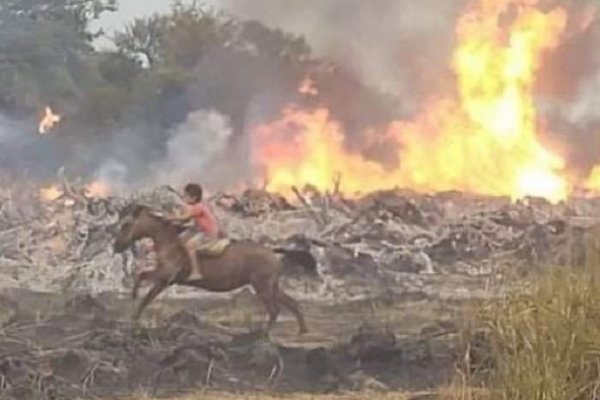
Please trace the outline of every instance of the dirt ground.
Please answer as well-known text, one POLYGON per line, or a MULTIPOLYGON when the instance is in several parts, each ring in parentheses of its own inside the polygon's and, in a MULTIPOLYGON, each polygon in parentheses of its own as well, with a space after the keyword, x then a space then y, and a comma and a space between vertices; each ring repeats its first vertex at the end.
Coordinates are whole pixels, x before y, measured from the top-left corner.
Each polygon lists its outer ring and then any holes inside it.
MULTIPOLYGON (((363 400, 374 396, 378 399, 383 400, 425 400, 434 398, 435 394, 431 392, 411 393, 413 394, 399 392, 389 393, 378 393, 376 394, 367 392, 361 393, 351 393, 332 395, 297 394, 287 395, 259 393, 251 394, 235 394, 223 392, 200 392, 175 398, 178 400, 268 400, 363 400)), ((136 397, 131 397, 125 400, 154 400, 143 394, 136 397)))
POLYGON ((0 345, 0 386, 2 398, 59 399, 136 396, 171 396, 208 389, 231 392, 308 393, 336 393, 348 391, 425 391, 446 383, 452 370, 456 343, 458 302, 434 300, 421 296, 406 296, 402 298, 377 298, 338 305, 315 301, 303 302, 310 333, 297 336, 295 320, 284 314, 269 338, 258 329, 264 319, 264 313, 249 291, 242 291, 229 298, 210 298, 162 299, 152 304, 138 325, 130 322, 131 303, 128 298, 112 294, 98 296, 42 294, 19 289, 5 290, 2 302, 0 345))

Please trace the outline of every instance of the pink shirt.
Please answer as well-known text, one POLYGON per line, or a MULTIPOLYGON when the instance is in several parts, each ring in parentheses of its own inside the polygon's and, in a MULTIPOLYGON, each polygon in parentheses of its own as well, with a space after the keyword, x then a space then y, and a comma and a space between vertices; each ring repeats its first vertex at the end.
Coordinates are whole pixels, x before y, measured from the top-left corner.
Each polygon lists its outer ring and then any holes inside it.
POLYGON ((218 225, 216 219, 209 208, 205 204, 201 203, 198 203, 191 206, 194 221, 198 229, 203 233, 208 236, 213 237, 218 237, 219 231, 218 225))

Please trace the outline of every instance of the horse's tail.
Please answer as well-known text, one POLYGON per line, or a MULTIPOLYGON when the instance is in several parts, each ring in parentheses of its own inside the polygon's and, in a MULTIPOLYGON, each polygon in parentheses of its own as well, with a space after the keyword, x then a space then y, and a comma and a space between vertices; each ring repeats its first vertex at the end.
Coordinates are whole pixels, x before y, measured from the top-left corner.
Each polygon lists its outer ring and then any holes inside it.
POLYGON ((318 268, 318 264, 316 260, 312 254, 308 251, 304 250, 292 249, 288 249, 280 247, 277 247, 272 249, 275 253, 283 255, 283 262, 286 263, 298 265, 302 267, 305 272, 312 276, 319 277, 318 268))

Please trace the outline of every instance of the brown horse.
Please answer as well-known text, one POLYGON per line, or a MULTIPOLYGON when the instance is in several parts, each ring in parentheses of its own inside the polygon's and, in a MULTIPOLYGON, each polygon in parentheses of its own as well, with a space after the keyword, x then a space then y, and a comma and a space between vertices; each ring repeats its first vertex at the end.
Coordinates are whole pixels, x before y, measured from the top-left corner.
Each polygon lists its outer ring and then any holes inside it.
POLYGON ((157 256, 157 267, 153 270, 141 272, 135 279, 132 294, 133 299, 137 299, 137 294, 141 281, 150 280, 153 285, 137 308, 134 318, 138 319, 145 307, 165 289, 172 284, 196 287, 215 292, 228 292, 251 284, 257 296, 265 306, 269 315, 267 330, 271 329, 275 322, 282 306, 288 309, 297 319, 300 334, 307 332, 306 324, 298 303, 279 288, 279 281, 282 270, 282 263, 275 251, 259 244, 247 241, 234 241, 226 247, 222 254, 216 256, 198 255, 202 279, 189 279, 191 275, 191 264, 186 251, 178 236, 182 228, 152 213, 148 207, 137 204, 129 206, 122 211, 114 245, 114 252, 121 253, 138 240, 145 238, 152 238, 157 256))

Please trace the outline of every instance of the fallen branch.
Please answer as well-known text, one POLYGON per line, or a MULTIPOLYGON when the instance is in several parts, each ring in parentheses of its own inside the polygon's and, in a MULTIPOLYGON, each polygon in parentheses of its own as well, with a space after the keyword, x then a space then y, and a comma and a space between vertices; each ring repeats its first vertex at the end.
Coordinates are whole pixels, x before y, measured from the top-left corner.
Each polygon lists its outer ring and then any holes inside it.
POLYGON ((298 199, 303 205, 304 207, 309 213, 313 219, 319 226, 323 226, 326 225, 327 221, 324 221, 315 211, 310 203, 300 192, 297 187, 293 186, 292 185, 292 190, 298 199))

